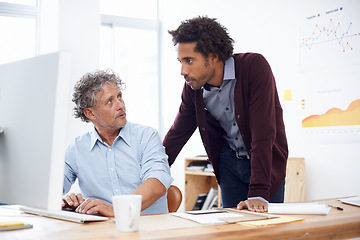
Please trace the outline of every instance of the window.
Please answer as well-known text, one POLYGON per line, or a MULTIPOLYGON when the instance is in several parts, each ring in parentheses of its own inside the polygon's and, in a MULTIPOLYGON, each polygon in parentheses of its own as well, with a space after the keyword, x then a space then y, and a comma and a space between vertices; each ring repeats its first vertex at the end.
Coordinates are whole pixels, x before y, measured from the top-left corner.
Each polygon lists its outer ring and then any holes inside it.
POLYGON ((18 0, 0 1, 0 29, 1 33, 0 44, 0 64, 21 59, 35 56, 37 51, 36 47, 37 35, 37 10, 36 1, 18 0))
POLYGON ((102 14, 119 16, 135 18, 148 19, 157 20, 157 0, 130 0, 132 1, 124 0, 101 0, 101 10, 100 10, 102 14))
MULTIPOLYGON (((138 123, 151 126, 158 130, 161 125, 160 121, 159 86, 159 21, 150 19, 157 15, 157 2, 153 0, 134 1, 137 7, 144 4, 149 7, 140 9, 147 9, 147 20, 143 19, 144 15, 140 19, 137 10, 132 11, 129 7, 129 1, 118 1, 105 0, 101 0, 101 4, 105 5, 109 3, 114 4, 107 7, 107 9, 113 9, 113 13, 120 9, 127 9, 127 11, 118 12, 118 14, 122 14, 126 16, 114 15, 102 15, 102 22, 100 38, 100 65, 101 69, 112 68, 126 84, 126 88, 123 92, 124 99, 127 111, 127 117, 130 122, 138 123), (154 4, 150 6, 147 5, 152 2, 154 4)), ((102 11, 106 8, 102 6, 102 11)))

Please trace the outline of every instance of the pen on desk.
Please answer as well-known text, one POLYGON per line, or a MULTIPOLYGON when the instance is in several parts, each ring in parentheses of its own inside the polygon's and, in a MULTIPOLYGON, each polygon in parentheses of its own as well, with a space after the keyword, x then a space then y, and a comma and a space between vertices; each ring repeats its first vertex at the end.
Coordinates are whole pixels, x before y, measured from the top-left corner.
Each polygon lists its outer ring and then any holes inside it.
POLYGON ((342 211, 344 209, 340 207, 334 205, 328 204, 329 207, 335 208, 342 211))

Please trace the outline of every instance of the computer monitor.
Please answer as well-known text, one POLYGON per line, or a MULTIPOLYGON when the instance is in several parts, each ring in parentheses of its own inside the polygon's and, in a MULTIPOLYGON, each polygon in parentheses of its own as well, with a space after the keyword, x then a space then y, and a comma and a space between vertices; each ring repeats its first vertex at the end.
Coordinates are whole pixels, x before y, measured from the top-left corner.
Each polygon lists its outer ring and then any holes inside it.
POLYGON ((62 193, 66 134, 67 116, 70 96, 69 92, 71 72, 71 57, 69 53, 61 52, 56 52, 10 63, 0 65, 0 203, 22 205, 49 210, 60 210, 62 193))

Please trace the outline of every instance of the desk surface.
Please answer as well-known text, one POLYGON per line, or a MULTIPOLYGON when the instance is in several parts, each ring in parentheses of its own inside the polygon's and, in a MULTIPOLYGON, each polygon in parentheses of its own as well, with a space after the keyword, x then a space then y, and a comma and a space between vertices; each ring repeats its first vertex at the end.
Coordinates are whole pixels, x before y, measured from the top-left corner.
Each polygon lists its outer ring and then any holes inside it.
MULTIPOLYGON (((17 220, 33 224, 33 229, 26 229, 0 232, 0 239, 87 239, 196 239, 239 239, 239 235, 243 239, 283 239, 324 238, 339 239, 360 237, 360 208, 353 206, 340 203, 338 200, 322 200, 317 202, 341 206, 345 210, 341 211, 332 208, 328 215, 287 215, 304 218, 304 220, 296 222, 277 225, 271 225, 256 227, 238 223, 221 225, 201 226, 194 226, 187 228, 181 228, 151 231, 141 230, 137 232, 127 233, 117 232, 113 219, 103 222, 81 224, 47 218, 21 213, 17 210, 4 207, 0 207, 0 218, 6 217, 10 220, 17 220)), ((152 224, 156 224, 157 219, 171 217, 167 214, 162 215, 153 215, 154 219, 152 224)), ((143 216, 139 219, 149 218, 149 216, 143 216)))

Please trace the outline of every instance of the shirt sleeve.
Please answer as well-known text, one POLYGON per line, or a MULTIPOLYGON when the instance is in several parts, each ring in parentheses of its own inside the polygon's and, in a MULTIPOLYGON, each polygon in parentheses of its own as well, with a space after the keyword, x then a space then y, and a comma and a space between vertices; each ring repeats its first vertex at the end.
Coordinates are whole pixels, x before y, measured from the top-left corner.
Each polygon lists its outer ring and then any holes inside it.
POLYGON ((71 188, 77 177, 76 173, 74 169, 75 165, 75 155, 74 151, 71 151, 71 147, 70 144, 66 150, 65 158, 64 173, 63 193, 64 194, 66 194, 71 188))
POLYGON ((163 146, 159 135, 155 129, 149 128, 150 132, 145 133, 140 144, 142 148, 141 165, 141 178, 143 183, 147 179, 151 178, 155 178, 159 180, 163 185, 167 190, 173 181, 173 177, 172 179, 170 169, 168 162, 168 156, 166 155, 164 146, 163 146))

